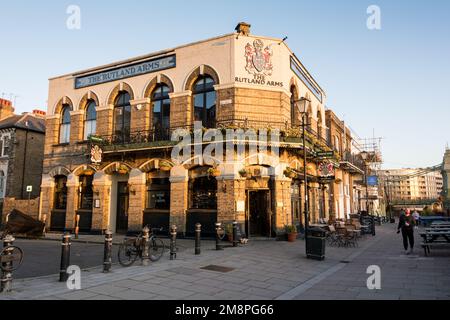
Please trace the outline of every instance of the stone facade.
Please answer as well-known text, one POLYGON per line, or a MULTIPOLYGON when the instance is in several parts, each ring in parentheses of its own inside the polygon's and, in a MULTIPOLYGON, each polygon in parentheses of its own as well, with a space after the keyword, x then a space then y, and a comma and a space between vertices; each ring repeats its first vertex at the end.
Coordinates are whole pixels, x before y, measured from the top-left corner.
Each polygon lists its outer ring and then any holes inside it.
MULTIPOLYGON (((302 81, 288 65, 295 58, 284 43, 265 53, 267 65, 261 66, 265 73, 247 65, 250 61, 242 58, 248 46, 258 50, 261 42, 268 45, 278 39, 251 36, 248 29, 237 39, 235 33, 185 46, 157 55, 149 55, 148 60, 169 54, 177 57, 176 67, 76 89, 70 84, 73 77, 104 72, 142 62, 145 57, 51 79, 50 84, 44 166, 42 181, 40 215, 45 214, 49 222, 71 231, 75 226, 75 217, 84 198, 92 202, 90 232, 101 232, 106 229, 119 230, 125 226, 129 230, 140 230, 145 223, 164 227, 166 233, 171 225, 176 225, 180 234, 191 234, 194 221, 202 222, 206 232, 214 233, 214 222, 239 222, 243 233, 253 228, 255 235, 272 236, 283 233, 286 225, 304 225, 305 189, 302 176, 303 160, 303 147, 309 151, 307 161, 310 222, 316 222, 322 218, 328 218, 333 207, 329 186, 318 177, 316 151, 331 151, 325 120, 325 93, 304 68, 302 72, 309 77, 302 81), (170 106, 169 131, 184 127, 189 132, 194 124, 194 117, 213 114, 217 129, 250 129, 273 132, 281 129, 280 144, 271 144, 266 148, 260 147, 256 154, 249 154, 250 142, 241 142, 246 152, 244 158, 237 158, 234 151, 228 151, 227 158, 210 160, 191 153, 193 163, 186 161, 178 164, 171 156, 174 143, 154 138, 152 94, 159 83, 169 87, 170 106), (121 92, 128 92, 130 99, 129 141, 114 141, 116 99, 121 92), (85 115, 84 110, 89 100, 96 103, 96 140, 83 141, 85 115), (59 144, 62 106, 71 107, 71 139, 68 145, 59 144), (308 135, 304 146, 300 131, 301 117, 296 100, 300 97, 308 98, 308 135), (90 147, 99 145, 103 151, 101 164, 93 164, 90 160, 90 147), (196 85, 200 79, 206 79, 212 83, 207 92, 199 91, 196 85), (84 191, 81 181, 87 176, 92 177, 92 191, 84 191), (199 111, 205 99, 212 96, 216 99, 205 104, 215 103, 215 112, 211 112, 211 104, 199 111), (58 210, 65 212, 64 224, 57 218, 58 210), (218 174, 205 174, 215 168, 218 174), (57 205, 63 209, 54 210, 57 205), (290 169, 294 174, 288 175, 290 169)), ((197 143, 193 149, 201 152, 209 147, 197 143)), ((338 159, 332 159, 337 166, 338 159)))

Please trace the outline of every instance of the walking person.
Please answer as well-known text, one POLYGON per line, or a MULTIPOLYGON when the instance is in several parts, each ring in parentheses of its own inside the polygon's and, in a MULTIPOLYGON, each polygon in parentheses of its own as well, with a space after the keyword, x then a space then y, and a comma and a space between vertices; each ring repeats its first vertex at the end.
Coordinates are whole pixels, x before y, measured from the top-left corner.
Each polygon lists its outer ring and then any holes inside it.
POLYGON ((418 227, 420 223, 420 215, 416 209, 413 213, 413 217, 415 222, 415 229, 418 229, 418 227))
POLYGON ((400 216, 399 221, 397 233, 402 233, 404 249, 405 249, 405 254, 409 255, 413 252, 414 244, 414 225, 415 223, 414 218, 411 214, 410 210, 406 209, 405 213, 400 216), (410 250, 408 252, 408 241, 409 243, 410 250))

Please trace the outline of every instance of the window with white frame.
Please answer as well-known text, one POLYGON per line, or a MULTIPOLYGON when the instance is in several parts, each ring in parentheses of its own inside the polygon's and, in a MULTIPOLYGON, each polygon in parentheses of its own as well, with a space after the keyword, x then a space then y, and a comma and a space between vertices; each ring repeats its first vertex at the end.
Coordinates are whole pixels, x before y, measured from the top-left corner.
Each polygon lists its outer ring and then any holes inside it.
POLYGON ((86 109, 85 121, 84 136, 84 140, 88 140, 88 138, 96 133, 96 119, 97 115, 96 110, 96 103, 92 100, 88 102, 86 109))
POLYGON ((71 121, 70 116, 70 108, 67 104, 63 109, 62 112, 62 116, 60 126, 60 143, 62 144, 69 143, 70 141, 70 125, 71 121))

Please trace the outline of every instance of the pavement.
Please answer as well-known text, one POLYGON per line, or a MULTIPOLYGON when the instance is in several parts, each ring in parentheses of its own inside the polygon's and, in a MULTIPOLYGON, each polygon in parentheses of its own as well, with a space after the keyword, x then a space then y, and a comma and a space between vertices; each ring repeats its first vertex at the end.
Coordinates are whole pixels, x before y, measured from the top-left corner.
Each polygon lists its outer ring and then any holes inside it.
POLYGON ((178 240, 179 249, 176 260, 170 260, 167 251, 160 261, 143 266, 138 263, 128 269, 114 264, 111 272, 104 274, 100 266, 86 269, 81 273, 81 290, 69 290, 65 283, 59 283, 57 274, 42 277, 14 280, 12 293, 0 294, 0 299, 16 300, 20 299, 45 300, 268 300, 276 299, 281 300, 317 299, 324 300, 351 299, 365 300, 380 299, 399 300, 422 299, 450 299, 450 250, 433 250, 431 257, 425 257, 419 245, 420 239, 416 233, 417 250, 411 255, 405 255, 403 251, 401 237, 395 233, 396 225, 387 224, 377 227, 377 236, 366 235, 357 248, 349 248, 327 247, 325 261, 305 259, 304 241, 300 240, 294 243, 268 240, 264 241, 250 241, 247 245, 218 251, 214 250, 214 241, 202 241, 202 253, 198 256, 194 255, 194 242, 190 240, 178 240), (368 290, 367 283, 368 277, 367 268, 374 265, 379 266, 381 273, 381 289, 368 290), (228 268, 217 271, 203 269, 211 265, 228 268))

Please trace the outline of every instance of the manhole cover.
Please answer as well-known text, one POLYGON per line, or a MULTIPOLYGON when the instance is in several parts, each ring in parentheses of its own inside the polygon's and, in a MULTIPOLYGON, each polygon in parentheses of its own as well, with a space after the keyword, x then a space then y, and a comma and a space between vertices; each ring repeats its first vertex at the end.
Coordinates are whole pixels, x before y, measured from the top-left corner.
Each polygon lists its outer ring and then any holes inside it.
POLYGON ((234 268, 227 267, 215 265, 209 265, 204 267, 203 267, 200 269, 211 271, 221 272, 224 273, 230 272, 234 270, 234 268))

